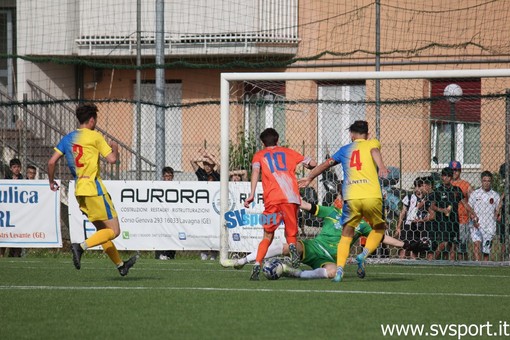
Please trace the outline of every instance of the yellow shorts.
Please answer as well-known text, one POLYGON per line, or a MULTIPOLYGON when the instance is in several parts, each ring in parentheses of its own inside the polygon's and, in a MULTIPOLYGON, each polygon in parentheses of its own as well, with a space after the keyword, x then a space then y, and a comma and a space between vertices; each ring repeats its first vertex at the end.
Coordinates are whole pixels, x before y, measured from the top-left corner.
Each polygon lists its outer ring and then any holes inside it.
POLYGON ((354 199, 345 201, 343 207, 342 220, 342 224, 355 228, 358 226, 363 217, 372 227, 385 223, 385 220, 383 210, 383 200, 380 198, 366 198, 364 199, 354 199))
POLYGON ((106 221, 114 218, 118 216, 115 210, 113 203, 109 194, 107 194, 100 196, 76 196, 80 209, 88 218, 89 222, 100 221, 106 221))

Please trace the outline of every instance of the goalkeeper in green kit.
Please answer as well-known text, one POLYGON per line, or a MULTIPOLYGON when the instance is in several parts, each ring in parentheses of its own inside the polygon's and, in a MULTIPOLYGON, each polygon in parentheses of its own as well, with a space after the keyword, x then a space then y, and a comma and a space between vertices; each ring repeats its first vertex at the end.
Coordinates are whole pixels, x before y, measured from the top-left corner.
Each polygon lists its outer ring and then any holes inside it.
MULTIPOLYGON (((284 264, 284 276, 297 277, 305 279, 332 278, 336 275, 337 267, 336 263, 337 247, 341 237, 342 229, 341 218, 342 210, 333 206, 324 206, 312 204, 302 200, 300 208, 307 211, 316 216, 323 218, 323 225, 320 232, 315 238, 311 239, 299 240, 296 245, 298 252, 301 257, 301 263, 311 266, 312 270, 300 270, 284 264)), ((383 243, 389 245, 406 249, 418 253, 429 249, 429 242, 426 240, 407 242, 403 242, 392 237, 384 236, 383 243)), ((287 244, 275 244, 268 249, 266 258, 282 255, 289 255, 289 249, 287 244)), ((362 220, 355 230, 352 243, 354 243, 362 236, 367 236, 373 230, 366 221, 362 220)), ((241 269, 246 264, 255 260, 256 253, 250 253, 246 257, 236 260, 231 261, 230 265, 237 269, 241 269)))

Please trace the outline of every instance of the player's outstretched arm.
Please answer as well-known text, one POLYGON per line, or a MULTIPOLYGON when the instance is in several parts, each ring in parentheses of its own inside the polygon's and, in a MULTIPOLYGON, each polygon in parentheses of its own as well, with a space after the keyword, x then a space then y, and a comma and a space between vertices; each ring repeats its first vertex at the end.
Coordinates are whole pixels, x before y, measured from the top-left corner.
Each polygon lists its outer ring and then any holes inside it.
POLYGON ((382 243, 395 247, 399 248, 403 248, 404 246, 404 242, 397 239, 393 237, 386 235, 385 235, 383 239, 382 243))
POLYGON ((309 159, 308 162, 304 163, 303 162, 304 167, 310 170, 315 169, 313 168, 317 167, 317 162, 313 159, 309 159))
POLYGON ((311 203, 310 203, 306 201, 302 200, 300 206, 301 209, 306 211, 310 211, 312 208, 312 207, 311 203))
POLYGON ((298 180, 298 184, 300 188, 302 188, 306 187, 319 175, 331 167, 337 164, 334 160, 330 159, 329 159, 317 166, 312 170, 310 172, 307 176, 303 178, 298 180))
POLYGON ((419 253, 430 249, 430 241, 427 237, 418 241, 410 241, 412 242, 405 241, 401 241, 392 237, 385 235, 382 243, 399 248, 403 248, 403 249, 411 251, 415 253, 419 253))

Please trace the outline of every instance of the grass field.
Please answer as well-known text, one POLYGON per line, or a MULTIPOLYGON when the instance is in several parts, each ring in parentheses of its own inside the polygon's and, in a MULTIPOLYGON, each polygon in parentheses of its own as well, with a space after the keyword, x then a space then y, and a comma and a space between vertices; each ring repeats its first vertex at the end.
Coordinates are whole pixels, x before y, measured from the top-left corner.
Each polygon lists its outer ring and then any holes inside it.
MULTIPOLYGON (((0 339, 274 339, 359 339, 382 338, 381 324, 424 324, 427 328, 434 324, 446 325, 455 324, 493 324, 494 330, 503 322, 510 322, 510 269, 506 267, 489 268, 483 267, 368 265, 366 278, 362 281, 355 276, 355 266, 348 266, 343 283, 333 283, 328 280, 301 280, 285 278, 275 281, 262 280, 258 282, 248 281, 251 267, 247 266, 242 270, 224 269, 216 262, 187 259, 161 261, 142 257, 127 277, 120 277, 107 258, 84 257, 81 271, 74 270, 70 256, 57 258, 0 258, 0 306, 1 312, 0 339)), ((456 335, 448 338, 460 338, 456 335)))

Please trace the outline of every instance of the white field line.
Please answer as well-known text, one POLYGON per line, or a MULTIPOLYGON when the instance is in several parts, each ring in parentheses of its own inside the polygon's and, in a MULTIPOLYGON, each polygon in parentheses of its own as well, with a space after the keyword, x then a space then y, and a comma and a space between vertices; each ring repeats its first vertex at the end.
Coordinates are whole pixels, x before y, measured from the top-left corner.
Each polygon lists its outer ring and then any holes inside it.
MULTIPOLYGON (((177 263, 173 263, 169 261, 164 261, 166 263, 145 265, 141 263, 134 267, 134 271, 173 271, 180 272, 184 271, 195 272, 215 272, 220 271, 240 273, 246 273, 246 270, 235 270, 232 268, 222 268, 218 266, 214 268, 203 269, 197 268, 185 268, 189 263, 181 262, 177 263), (160 267, 168 265, 170 267, 160 267)), ((505 279, 510 278, 510 273, 507 275, 485 274, 482 273, 476 274, 444 273, 419 273, 414 271, 414 269, 420 269, 424 267, 412 267, 413 270, 410 270, 406 272, 379 272, 371 271, 366 273, 372 276, 425 276, 448 277, 471 277, 494 278, 501 278, 505 279)), ((84 270, 105 270, 116 269, 112 266, 97 266, 97 264, 92 264, 87 268, 85 263, 81 269, 84 270)), ((44 268, 51 269, 59 269, 59 267, 44 267, 40 265, 36 266, 10 266, 5 269, 40 269, 44 268)), ((28 263, 41 264, 41 262, 33 261, 23 261, 21 263, 28 263)), ((63 266, 70 266, 69 260, 64 262, 61 262, 63 266)), ((213 262, 211 263, 206 263, 206 265, 216 265, 218 264, 213 262)), ((250 267, 250 265, 246 265, 246 269, 250 267)), ((19 265, 20 261, 16 261, 19 265)), ((68 269, 63 267, 60 269, 68 269)), ((306 269, 307 267, 301 268, 306 269)))
POLYGON ((263 288, 259 289, 243 288, 229 288, 207 287, 152 287, 134 286, 130 287, 120 286, 98 286, 94 287, 74 286, 44 286, 38 285, 34 286, 12 285, 1 285, 0 290, 120 290, 176 290, 199 291, 221 291, 230 292, 234 291, 243 292, 263 292, 298 293, 313 293, 336 294, 360 294, 383 295, 411 296, 452 297, 483 297, 510 298, 510 295, 504 294, 489 294, 467 293, 447 293, 433 292, 429 293, 421 292, 395 292, 351 290, 321 290, 299 289, 277 289, 263 288))

